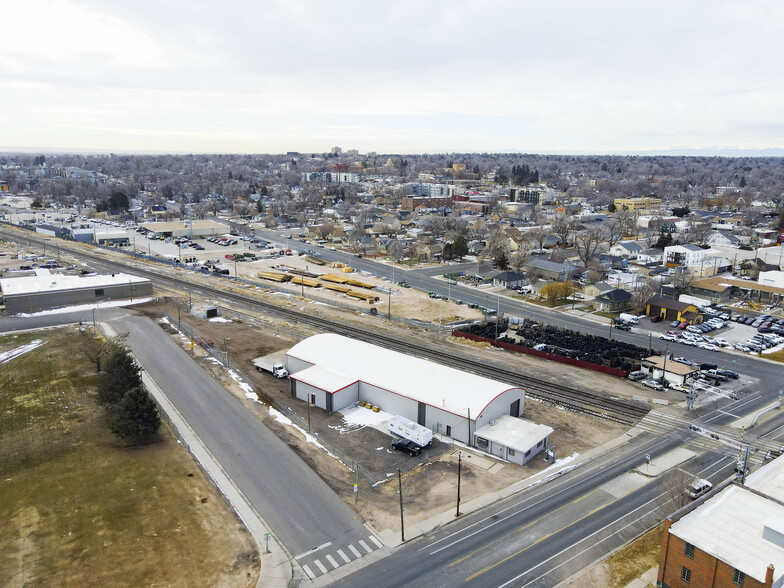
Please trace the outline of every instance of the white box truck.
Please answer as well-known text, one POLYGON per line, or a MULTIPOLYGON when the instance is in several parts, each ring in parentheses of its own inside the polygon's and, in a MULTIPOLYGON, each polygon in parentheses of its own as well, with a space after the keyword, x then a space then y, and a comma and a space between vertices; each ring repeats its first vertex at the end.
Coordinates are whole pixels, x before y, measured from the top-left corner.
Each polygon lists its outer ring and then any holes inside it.
POLYGON ((284 366, 285 360, 285 351, 284 351, 271 354, 267 356, 257 358, 251 361, 258 371, 265 371, 270 373, 279 379, 286 378, 289 374, 287 370, 284 366))
POLYGON ((627 323, 636 325, 639 321, 639 316, 627 313, 621 313, 618 318, 623 321, 627 323))
POLYGON ((412 441, 421 447, 429 445, 432 441, 433 434, 431 430, 412 421, 402 416, 398 415, 389 420, 388 425, 389 432, 399 437, 412 441))

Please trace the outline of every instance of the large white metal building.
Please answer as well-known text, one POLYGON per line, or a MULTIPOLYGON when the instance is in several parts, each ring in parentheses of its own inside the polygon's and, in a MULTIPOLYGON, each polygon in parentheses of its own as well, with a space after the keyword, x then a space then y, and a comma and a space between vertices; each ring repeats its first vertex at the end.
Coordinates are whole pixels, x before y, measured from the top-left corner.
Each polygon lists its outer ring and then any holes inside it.
POLYGON ((286 366, 290 374, 291 396, 314 404, 329 412, 338 411, 359 401, 369 402, 387 412, 405 417, 436 432, 466 443, 473 443, 474 431, 503 415, 518 417, 523 414, 525 391, 520 388, 335 334, 319 334, 301 341, 288 351, 286 366))

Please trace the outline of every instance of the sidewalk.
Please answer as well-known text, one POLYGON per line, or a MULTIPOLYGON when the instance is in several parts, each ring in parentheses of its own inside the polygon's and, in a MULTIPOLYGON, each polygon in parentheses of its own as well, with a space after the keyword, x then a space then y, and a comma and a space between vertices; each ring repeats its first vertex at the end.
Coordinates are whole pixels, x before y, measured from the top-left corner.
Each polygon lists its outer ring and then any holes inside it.
MULTIPOLYGON (((461 502, 460 508, 461 516, 468 514, 520 492, 532 486, 550 481, 564 474, 588 463, 600 456, 622 445, 643 432, 635 427, 622 435, 590 450, 569 461, 562 457, 564 462, 560 468, 559 463, 519 482, 495 492, 491 492, 466 502, 461 502)), ((455 520, 455 510, 454 508, 423 521, 406 527, 406 535, 409 541, 417 537, 455 520)), ((399 529, 386 529, 377 534, 387 547, 395 547, 401 544, 399 529)))
MULTIPOLYGON (((295 570, 289 555, 233 482, 176 409, 142 366, 142 381, 158 404, 166 419, 181 441, 190 451, 235 511, 256 542, 261 562, 261 569, 257 587, 287 587, 293 578, 295 570), (269 545, 269 554, 265 551, 269 545)), ((106 323, 100 323, 100 329, 108 337, 116 336, 116 332, 106 323)), ((302 574, 297 574, 298 579, 306 577, 302 574)))

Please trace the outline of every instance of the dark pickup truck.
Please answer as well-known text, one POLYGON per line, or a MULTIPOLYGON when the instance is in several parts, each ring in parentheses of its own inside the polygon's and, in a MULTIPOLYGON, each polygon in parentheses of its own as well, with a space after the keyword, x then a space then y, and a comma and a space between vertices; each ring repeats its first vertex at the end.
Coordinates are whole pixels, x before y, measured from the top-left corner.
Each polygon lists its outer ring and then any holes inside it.
POLYGON ((420 454, 422 447, 412 441, 406 439, 397 439, 392 443, 392 447, 397 450, 408 452, 410 456, 415 456, 420 454))

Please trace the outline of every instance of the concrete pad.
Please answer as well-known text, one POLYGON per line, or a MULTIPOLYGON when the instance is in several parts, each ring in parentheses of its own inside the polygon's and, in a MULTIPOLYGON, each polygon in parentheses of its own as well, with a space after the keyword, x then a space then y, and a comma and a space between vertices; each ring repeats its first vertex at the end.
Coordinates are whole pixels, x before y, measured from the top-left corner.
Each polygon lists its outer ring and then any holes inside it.
MULTIPOLYGON (((459 451, 462 455, 462 460, 466 463, 477 466, 485 470, 489 470, 493 466, 498 464, 490 460, 464 450, 459 451)), ((457 457, 457 452, 454 452, 452 456, 457 457)))
POLYGON ((642 464, 634 471, 648 478, 653 478, 673 468, 690 459, 697 454, 683 447, 679 447, 655 458, 649 463, 642 464))
POLYGON ((495 474, 502 470, 504 468, 504 464, 499 463, 495 463, 486 471, 491 474, 495 474))
POLYGON ((634 472, 628 472, 617 477, 607 482, 600 486, 601 489, 610 494, 616 498, 620 498, 650 482, 649 478, 638 473, 634 472))

